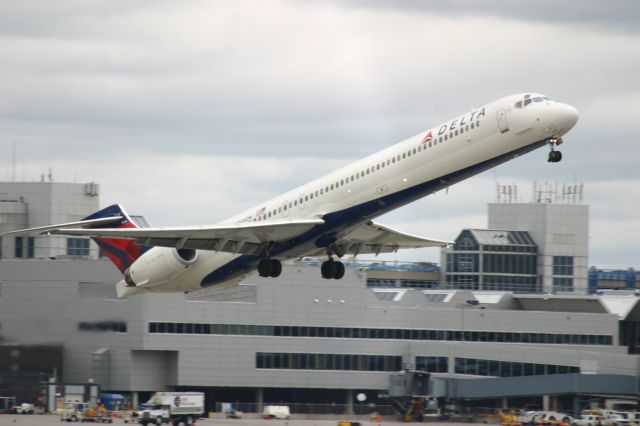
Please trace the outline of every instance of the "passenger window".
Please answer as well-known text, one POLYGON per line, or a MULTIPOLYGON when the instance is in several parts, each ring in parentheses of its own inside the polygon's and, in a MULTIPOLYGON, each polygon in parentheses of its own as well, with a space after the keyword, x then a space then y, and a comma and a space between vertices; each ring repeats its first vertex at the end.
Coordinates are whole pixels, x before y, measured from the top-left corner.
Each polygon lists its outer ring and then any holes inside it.
POLYGON ((330 190, 333 190, 334 189, 334 185, 332 184, 331 183, 330 190))
POLYGON ((406 157, 406 153, 403 153, 402 156, 403 159, 407 158, 406 157))
POLYGON ((429 142, 429 147, 433 146, 432 145, 432 141, 429 142))
POLYGON ((380 170, 380 164, 377 164, 376 169, 379 170, 380 170))
POLYGON ((392 163, 395 163, 396 161, 395 157, 392 158, 392 163))
POLYGON ((344 185, 344 180, 345 179, 341 180, 340 185, 340 186, 344 185))
POLYGON ((295 200, 293 204, 295 205, 293 206, 297 206, 297 200, 295 200))
POLYGON ((309 195, 305 196, 305 201, 308 201, 309 200, 309 196, 307 196, 309 195))
POLYGON ((447 136, 445 133, 444 138, 445 141, 448 140, 448 134, 447 136))
POLYGON ((474 123, 471 123, 471 129, 474 129, 475 125, 474 127, 474 123))
POLYGON ((468 131, 469 131, 469 127, 468 123, 465 127, 465 130, 468 131))
POLYGON ((417 152, 416 148, 413 148, 412 152, 414 153, 412 154, 416 154, 417 152))
POLYGON ((401 156, 399 154, 397 157, 397 161, 400 161, 401 160, 401 156))
POLYGON ((456 131, 454 133, 456 137, 458 134, 458 130, 454 130, 456 131))
POLYGON ((351 175, 351 182, 353 182, 355 180, 354 175, 351 175))

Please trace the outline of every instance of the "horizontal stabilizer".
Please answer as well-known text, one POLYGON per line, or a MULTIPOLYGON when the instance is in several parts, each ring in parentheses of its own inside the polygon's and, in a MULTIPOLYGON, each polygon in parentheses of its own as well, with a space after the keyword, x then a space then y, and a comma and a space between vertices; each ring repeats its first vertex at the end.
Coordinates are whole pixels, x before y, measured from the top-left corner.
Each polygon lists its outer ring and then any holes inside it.
POLYGON ((71 222, 60 224, 37 227, 7 232, 0 234, 0 237, 5 236, 12 235, 16 236, 21 235, 39 235, 51 233, 62 233, 55 231, 60 231, 69 228, 86 227, 110 224, 118 222, 122 219, 122 216, 114 216, 110 217, 100 218, 71 222))

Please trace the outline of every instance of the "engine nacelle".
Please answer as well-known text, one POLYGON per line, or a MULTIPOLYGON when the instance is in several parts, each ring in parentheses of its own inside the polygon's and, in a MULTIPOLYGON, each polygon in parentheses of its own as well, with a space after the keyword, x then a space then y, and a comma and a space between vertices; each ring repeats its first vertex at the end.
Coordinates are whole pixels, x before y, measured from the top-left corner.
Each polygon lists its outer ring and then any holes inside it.
POLYGON ((132 264, 124 273, 124 279, 127 285, 131 287, 151 287, 162 284, 175 278, 182 273, 197 260, 197 251, 194 249, 180 249, 161 247, 155 247, 145 253, 132 264))

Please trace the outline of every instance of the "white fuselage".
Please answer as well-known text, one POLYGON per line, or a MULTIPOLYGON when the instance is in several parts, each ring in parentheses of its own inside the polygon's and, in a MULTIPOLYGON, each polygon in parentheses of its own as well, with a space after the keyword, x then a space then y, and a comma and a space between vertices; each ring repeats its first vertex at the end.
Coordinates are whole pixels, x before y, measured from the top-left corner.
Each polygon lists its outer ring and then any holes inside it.
MULTIPOLYGON (((543 145, 549 138, 560 138, 577 122, 577 111, 572 106, 549 100, 542 95, 531 94, 532 101, 524 105, 524 94, 505 97, 450 120, 308 183, 223 221, 223 224, 309 218, 327 218, 327 228, 318 232, 341 234, 364 222, 543 145)), ((223 287, 237 283, 255 271, 255 263, 241 255, 211 251, 199 251, 197 261, 179 276, 163 285, 148 289, 152 291, 193 291, 209 286, 223 287), (238 267, 227 268, 232 264, 238 267)), ((281 259, 318 254, 319 248, 310 240, 291 246, 286 246, 272 256, 281 259)))

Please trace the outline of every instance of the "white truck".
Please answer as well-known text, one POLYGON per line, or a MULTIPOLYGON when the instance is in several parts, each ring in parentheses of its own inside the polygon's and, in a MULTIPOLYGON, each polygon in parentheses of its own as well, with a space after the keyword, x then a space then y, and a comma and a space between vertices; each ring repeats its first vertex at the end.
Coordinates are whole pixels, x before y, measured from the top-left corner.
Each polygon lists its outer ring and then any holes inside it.
POLYGON ((200 392, 157 392, 150 398, 148 402, 142 405, 137 417, 138 423, 143 425, 154 424, 159 425, 169 423, 176 426, 181 423, 187 426, 193 425, 197 419, 203 415, 204 411, 204 394, 200 392))

